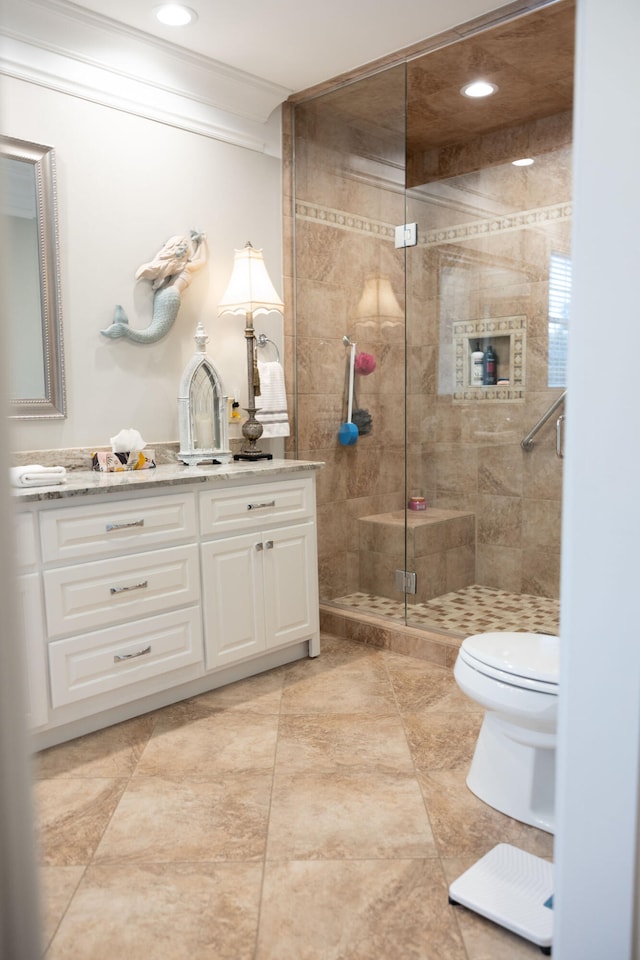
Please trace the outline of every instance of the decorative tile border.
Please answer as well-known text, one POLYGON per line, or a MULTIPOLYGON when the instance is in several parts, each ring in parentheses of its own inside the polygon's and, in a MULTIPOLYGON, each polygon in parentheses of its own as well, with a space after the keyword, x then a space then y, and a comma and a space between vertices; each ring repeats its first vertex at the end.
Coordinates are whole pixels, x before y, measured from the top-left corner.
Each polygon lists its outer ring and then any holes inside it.
POLYGON ((446 243, 459 242, 480 239, 497 234, 502 234, 528 228, 538 227, 571 219, 572 213, 572 206, 571 202, 567 202, 516 213, 493 217, 429 231, 423 241, 425 246, 438 246, 446 243))
MULTIPOLYGON (((502 216, 488 218, 428 231, 425 236, 418 235, 418 245, 424 247, 440 246, 445 244, 468 241, 528 228, 533 228, 571 219, 572 205, 568 202, 502 216)), ((319 223, 356 233, 378 237, 385 240, 395 241, 395 225, 376 220, 360 215, 317 204, 296 200, 296 218, 300 220, 319 223)))
POLYGON ((476 401, 522 400, 524 396, 526 329, 526 316, 510 316, 475 320, 455 321, 452 325, 453 332, 455 385, 453 396, 453 402, 476 401), (491 337, 508 337, 510 342, 509 351, 509 385, 474 387, 470 386, 468 381, 469 341, 476 339, 485 339, 491 337))
POLYGON ((394 241, 395 226, 355 214, 316 204, 308 204, 296 200, 296 219, 320 223, 357 233, 380 237, 382 239, 394 241))

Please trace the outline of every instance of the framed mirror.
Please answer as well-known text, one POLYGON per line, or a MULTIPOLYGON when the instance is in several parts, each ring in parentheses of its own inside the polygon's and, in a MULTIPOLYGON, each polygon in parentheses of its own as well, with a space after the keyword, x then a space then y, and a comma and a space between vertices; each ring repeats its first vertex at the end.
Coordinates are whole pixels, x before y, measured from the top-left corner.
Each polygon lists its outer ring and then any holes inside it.
POLYGON ((63 418, 66 414, 66 390, 64 369, 54 148, 4 137, 0 141, 0 224, 3 255, 2 269, 3 303, 7 327, 5 343, 8 354, 10 417, 21 419, 63 418))

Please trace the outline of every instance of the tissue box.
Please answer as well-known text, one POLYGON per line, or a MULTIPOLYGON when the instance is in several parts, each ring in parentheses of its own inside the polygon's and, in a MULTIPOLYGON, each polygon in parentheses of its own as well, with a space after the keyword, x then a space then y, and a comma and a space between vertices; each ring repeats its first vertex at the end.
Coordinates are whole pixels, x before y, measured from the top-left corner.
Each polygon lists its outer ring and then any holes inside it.
POLYGON ((101 472, 115 472, 155 468, 154 455, 154 450, 148 450, 132 454, 128 452, 113 452, 109 451, 92 453, 92 469, 101 472))

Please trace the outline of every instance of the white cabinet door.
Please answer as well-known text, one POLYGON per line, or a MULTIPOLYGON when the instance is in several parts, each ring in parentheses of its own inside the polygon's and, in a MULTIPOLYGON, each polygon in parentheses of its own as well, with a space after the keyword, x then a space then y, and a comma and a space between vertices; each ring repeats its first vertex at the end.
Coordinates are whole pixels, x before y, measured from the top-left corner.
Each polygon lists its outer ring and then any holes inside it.
POLYGON ((317 635, 318 605, 315 524, 310 522, 202 543, 203 597, 204 610, 206 663, 209 670, 244 659, 269 649, 278 647, 317 635))
POLYGON ((244 659, 264 650, 263 581, 263 545, 261 535, 254 533, 202 543, 201 547, 203 608, 204 612, 206 665, 209 670, 244 659))
POLYGON ((275 647, 307 638, 317 629, 318 607, 315 525, 312 521, 264 533, 264 602, 266 647, 275 647))

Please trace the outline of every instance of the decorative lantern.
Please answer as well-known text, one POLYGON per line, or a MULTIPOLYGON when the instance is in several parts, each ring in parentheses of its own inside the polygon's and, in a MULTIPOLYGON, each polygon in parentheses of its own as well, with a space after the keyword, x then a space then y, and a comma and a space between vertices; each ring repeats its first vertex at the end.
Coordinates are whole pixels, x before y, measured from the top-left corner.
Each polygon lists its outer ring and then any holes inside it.
POLYGON ((178 401, 180 449, 177 457, 189 466, 204 462, 228 463, 231 459, 227 431, 227 398, 224 393, 220 376, 205 351, 208 338, 201 322, 198 322, 195 338, 197 350, 185 369, 181 381, 178 401))

